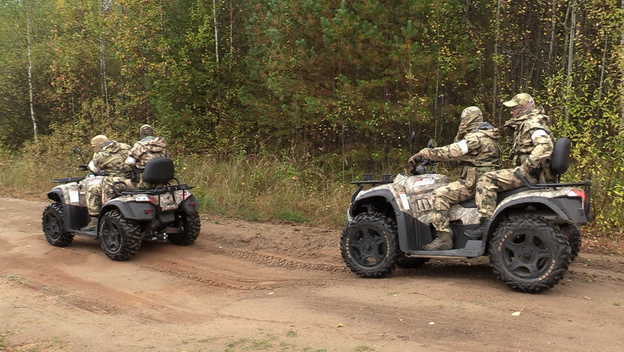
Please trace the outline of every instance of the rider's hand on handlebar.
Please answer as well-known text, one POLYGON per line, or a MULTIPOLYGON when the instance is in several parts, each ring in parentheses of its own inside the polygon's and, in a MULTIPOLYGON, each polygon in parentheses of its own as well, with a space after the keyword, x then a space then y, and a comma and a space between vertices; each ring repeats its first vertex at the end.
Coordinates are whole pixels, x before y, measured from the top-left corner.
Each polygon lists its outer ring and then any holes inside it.
POLYGON ((421 163, 423 159, 419 154, 415 154, 408 160, 409 164, 414 165, 421 163))

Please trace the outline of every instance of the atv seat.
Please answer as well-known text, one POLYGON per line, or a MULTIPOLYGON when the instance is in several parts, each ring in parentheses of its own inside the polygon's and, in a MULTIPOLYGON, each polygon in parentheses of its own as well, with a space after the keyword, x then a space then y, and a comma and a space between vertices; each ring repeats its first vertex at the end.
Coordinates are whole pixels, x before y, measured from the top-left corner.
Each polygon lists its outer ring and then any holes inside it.
POLYGON ((550 168, 553 174, 556 183, 559 183, 562 175, 566 172, 569 167, 570 163, 570 147, 571 143, 569 138, 562 137, 555 142, 553 151, 551 157, 550 164, 550 168))
MULTIPOLYGON (((527 187, 521 187, 515 189, 498 192, 497 197, 497 204, 498 204, 504 199, 515 194, 525 191, 529 190, 529 188, 527 187)), ((464 208, 477 208, 475 197, 460 203, 460 205, 464 208)))
POLYGON ((174 177, 174 165, 172 160, 168 158, 155 158, 147 161, 143 174, 143 181, 154 184, 164 184, 170 182, 174 177))

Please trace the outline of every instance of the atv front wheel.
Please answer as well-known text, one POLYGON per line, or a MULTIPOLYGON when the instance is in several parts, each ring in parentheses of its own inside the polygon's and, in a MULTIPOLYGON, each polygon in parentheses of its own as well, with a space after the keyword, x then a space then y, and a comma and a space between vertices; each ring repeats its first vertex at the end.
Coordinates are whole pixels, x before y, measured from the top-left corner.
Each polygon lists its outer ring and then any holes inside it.
POLYGON ((119 211, 115 209, 104 214, 100 222, 100 236, 101 246, 107 256, 116 261, 123 261, 131 259, 137 253, 140 248, 142 240, 140 228, 137 224, 130 222, 123 217, 119 211))
POLYGON ((509 287, 519 292, 537 293, 553 287, 562 279, 571 261, 570 250, 564 235, 560 230, 553 225, 538 217, 530 215, 524 215, 501 221, 492 238, 489 249, 490 262, 496 276, 503 281, 509 287))
POLYGON ((61 203, 51 203, 44 209, 42 217, 42 228, 47 241, 53 246, 64 247, 68 246, 73 241, 74 235, 70 232, 66 231, 64 225, 63 209, 61 203))
POLYGON ((565 224, 567 225, 561 226, 561 230, 564 234, 570 246, 571 252, 571 261, 573 262, 577 257, 580 251, 582 243, 582 237, 579 229, 577 226, 570 224, 565 224))
POLYGON ((377 278, 389 275, 396 268, 399 251, 396 226, 392 220, 380 213, 361 213, 348 223, 342 234, 340 243, 342 258, 350 269, 360 277, 371 278, 377 278))
POLYGON ((195 242, 199 235, 201 226, 201 221, 198 213, 189 213, 191 214, 182 213, 180 217, 180 221, 182 229, 181 233, 172 233, 167 235, 169 242, 176 245, 180 245, 185 246, 190 245, 195 242))

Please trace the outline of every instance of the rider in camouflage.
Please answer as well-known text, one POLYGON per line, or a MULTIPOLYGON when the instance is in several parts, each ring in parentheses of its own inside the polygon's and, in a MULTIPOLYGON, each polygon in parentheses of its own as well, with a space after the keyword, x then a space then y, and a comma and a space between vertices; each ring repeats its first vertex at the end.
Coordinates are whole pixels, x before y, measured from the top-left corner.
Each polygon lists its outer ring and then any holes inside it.
POLYGON ((98 216, 101 205, 114 197, 113 184, 116 182, 121 182, 130 177, 131 168, 123 162, 127 158, 130 146, 124 143, 120 143, 113 140, 109 140, 105 135, 98 135, 91 140, 91 144, 94 150, 93 158, 88 165, 89 169, 95 174, 103 172, 107 175, 102 180, 96 179, 88 183, 88 207, 90 216, 98 216))
POLYGON ((448 250, 453 248, 453 241, 449 224, 448 212, 451 206, 469 199, 475 195, 475 186, 480 176, 499 167, 500 149, 498 144, 499 136, 499 131, 488 122, 484 122, 482 113, 479 108, 472 106, 463 110, 460 120, 460 126, 454 143, 443 147, 423 149, 409 159, 410 164, 415 164, 424 159, 443 161, 458 160, 461 166, 460 179, 437 189, 432 193, 432 202, 434 211, 432 223, 437 233, 436 238, 430 243, 422 247, 426 250, 448 250))
POLYGON ((478 180, 475 199, 478 207, 480 222, 479 227, 464 232, 470 238, 479 239, 483 236, 487 223, 494 213, 496 206, 497 192, 519 188, 524 185, 523 181, 514 174, 517 170, 528 180, 534 183, 538 182, 549 158, 552 154, 554 145, 552 135, 548 125, 549 119, 542 107, 536 108, 533 98, 528 93, 521 93, 516 95, 510 100, 503 103, 506 107, 511 108, 512 119, 504 125, 512 137, 512 153, 516 168, 499 170, 487 173, 478 180))
POLYGON ((148 161, 155 158, 168 157, 165 140, 164 142, 163 138, 154 136, 154 130, 150 125, 146 124, 140 127, 139 133, 141 140, 137 141, 130 150, 128 158, 124 162, 132 167, 132 178, 133 184, 136 188, 141 189, 151 188, 151 185, 142 180, 142 174, 148 161))

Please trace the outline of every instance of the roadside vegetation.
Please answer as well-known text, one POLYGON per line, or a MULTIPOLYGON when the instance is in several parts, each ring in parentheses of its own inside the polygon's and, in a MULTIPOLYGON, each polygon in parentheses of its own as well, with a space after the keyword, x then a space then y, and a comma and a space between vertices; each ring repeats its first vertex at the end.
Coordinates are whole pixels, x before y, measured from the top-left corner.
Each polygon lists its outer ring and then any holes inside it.
POLYGON ((577 181, 591 175, 594 221, 585 233, 620 241, 624 224, 624 8, 621 0, 554 1, 510 0, 489 1, 431 0, 381 1, 267 0, 232 1, 166 0, 155 2, 132 0, 98 1, 0 0, 0 174, 2 192, 40 197, 52 186, 48 179, 73 175, 80 158, 70 152, 73 146, 79 146, 88 154, 89 139, 100 133, 122 142, 134 143, 139 125, 150 123, 169 144, 182 180, 195 184, 204 211, 256 220, 272 219, 335 225, 344 224, 345 210, 354 187, 348 183, 371 171, 377 175, 404 172, 406 159, 434 137, 440 146, 453 141, 462 109, 470 105, 480 106, 486 119, 500 128, 510 116, 501 103, 520 91, 530 93, 551 118, 553 134, 572 138, 573 164, 564 180, 577 181))

